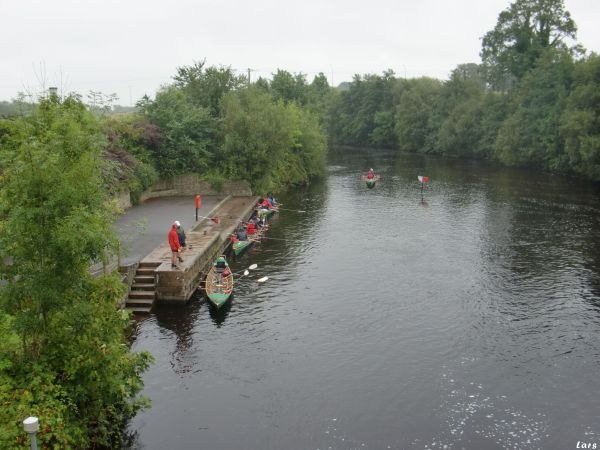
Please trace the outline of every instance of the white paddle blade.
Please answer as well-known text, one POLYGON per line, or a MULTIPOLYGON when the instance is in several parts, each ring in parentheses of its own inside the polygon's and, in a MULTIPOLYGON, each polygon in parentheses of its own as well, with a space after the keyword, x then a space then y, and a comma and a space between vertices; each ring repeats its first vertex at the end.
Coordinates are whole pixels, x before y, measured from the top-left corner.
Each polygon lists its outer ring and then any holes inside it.
POLYGON ((263 277, 257 280, 258 283, 262 283, 268 280, 269 278, 270 277, 267 276, 263 277))
POLYGON ((252 270, 256 269, 258 266, 257 264, 251 264, 253 265, 249 266, 249 269, 252 270))
POLYGON ((247 270, 245 270, 243 274, 245 276, 249 275, 250 272, 247 270))

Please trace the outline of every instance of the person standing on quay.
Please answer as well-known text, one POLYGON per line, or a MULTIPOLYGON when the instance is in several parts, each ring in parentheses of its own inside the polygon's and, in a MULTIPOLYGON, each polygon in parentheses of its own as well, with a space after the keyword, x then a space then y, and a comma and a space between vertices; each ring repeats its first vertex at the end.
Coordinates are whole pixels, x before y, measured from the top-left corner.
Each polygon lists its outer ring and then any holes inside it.
POLYGON ((177 226, 177 231, 179 242, 181 247, 186 248, 186 236, 184 230, 181 226, 180 222, 178 221, 174 221, 177 226))
POLYGON ((168 235, 168 240, 170 248, 172 253, 171 260, 171 268, 177 268, 176 262, 179 257, 179 261, 183 261, 179 255, 179 251, 181 247, 179 241, 177 230, 177 222, 174 222, 168 235))

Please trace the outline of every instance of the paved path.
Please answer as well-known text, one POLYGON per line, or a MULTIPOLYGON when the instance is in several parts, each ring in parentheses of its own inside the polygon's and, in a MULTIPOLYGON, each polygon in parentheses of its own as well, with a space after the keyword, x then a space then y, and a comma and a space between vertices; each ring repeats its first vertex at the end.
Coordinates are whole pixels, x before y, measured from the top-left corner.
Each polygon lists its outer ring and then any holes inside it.
MULTIPOLYGON (((193 195, 188 197, 172 197, 151 199, 142 204, 128 209, 115 223, 114 228, 122 244, 125 249, 121 264, 129 264, 138 261, 154 250, 159 245, 167 242, 167 235, 174 221, 178 220, 187 232, 196 224, 195 217, 195 199, 193 195)), ((226 196, 203 196, 199 216, 206 215, 226 196)))

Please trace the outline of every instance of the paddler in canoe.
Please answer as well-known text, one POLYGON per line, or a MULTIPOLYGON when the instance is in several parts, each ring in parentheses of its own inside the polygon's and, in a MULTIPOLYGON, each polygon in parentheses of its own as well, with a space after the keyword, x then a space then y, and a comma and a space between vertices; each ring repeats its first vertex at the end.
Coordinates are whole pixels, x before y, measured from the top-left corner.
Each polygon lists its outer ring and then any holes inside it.
POLYGON ((259 216, 266 217, 270 217, 276 211, 277 211, 267 197, 265 197, 259 202, 258 206, 258 210, 257 211, 259 216))

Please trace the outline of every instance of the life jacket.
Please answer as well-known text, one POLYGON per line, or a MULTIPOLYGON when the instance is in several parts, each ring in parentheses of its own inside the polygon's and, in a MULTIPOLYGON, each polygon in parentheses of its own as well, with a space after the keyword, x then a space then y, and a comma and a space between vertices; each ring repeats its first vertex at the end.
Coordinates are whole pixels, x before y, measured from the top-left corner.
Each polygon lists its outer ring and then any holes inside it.
POLYGON ((248 235, 252 235, 256 233, 256 227, 254 223, 253 222, 249 222, 247 225, 247 233, 248 235))
POLYGON ((273 206, 269 200, 265 198, 261 204, 261 206, 266 208, 271 209, 273 206))
POLYGON ((215 265, 216 272, 219 273, 223 273, 227 265, 225 261, 217 261, 215 265))
POLYGON ((176 225, 172 225, 172 227, 168 234, 168 239, 169 245, 171 249, 174 253, 178 251, 181 244, 180 244, 176 225))
POLYGON ((367 179, 373 179, 375 176, 373 172, 369 172, 367 176, 367 179))

